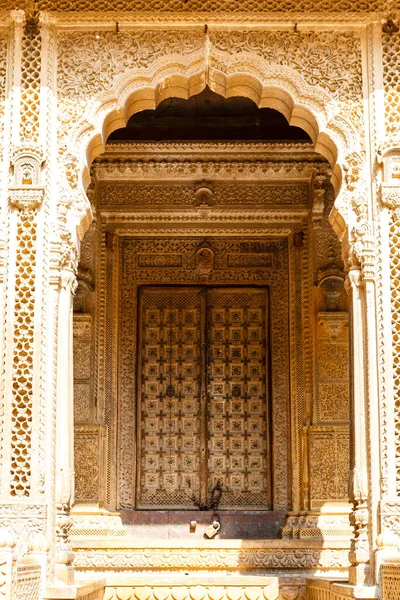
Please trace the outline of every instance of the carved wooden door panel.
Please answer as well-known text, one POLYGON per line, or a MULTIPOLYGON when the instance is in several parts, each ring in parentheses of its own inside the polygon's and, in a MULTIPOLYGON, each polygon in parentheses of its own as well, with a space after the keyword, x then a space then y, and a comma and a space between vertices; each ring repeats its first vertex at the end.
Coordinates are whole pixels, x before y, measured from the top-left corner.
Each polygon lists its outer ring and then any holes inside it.
POLYGON ((207 298, 208 318, 208 482, 209 493, 219 480, 223 492, 220 504, 221 508, 266 510, 271 509, 268 429, 267 376, 267 291, 263 289, 220 288, 209 290, 207 298))
POLYGON ((200 433, 200 328, 201 290, 197 288, 149 288, 142 291, 140 301, 139 381, 138 447, 139 451, 137 503, 138 508, 171 509, 195 507, 193 499, 199 497, 200 433))
POLYGON ((137 507, 157 509, 190 509, 207 502, 218 481, 223 490, 220 508, 270 510, 270 482, 267 383, 267 327, 268 299, 267 290, 252 288, 207 288, 160 287, 143 289, 140 296, 138 378, 138 454, 137 507))

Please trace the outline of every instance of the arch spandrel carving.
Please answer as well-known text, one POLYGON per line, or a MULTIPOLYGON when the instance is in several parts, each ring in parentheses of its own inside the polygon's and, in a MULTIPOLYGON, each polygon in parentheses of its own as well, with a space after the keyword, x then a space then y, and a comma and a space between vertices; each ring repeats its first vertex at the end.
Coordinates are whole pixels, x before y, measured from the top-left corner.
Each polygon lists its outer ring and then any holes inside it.
POLYGON ((103 152, 107 137, 112 131, 125 125, 130 116, 141 110, 153 109, 167 97, 187 98, 201 91, 206 85, 224 97, 243 96, 250 98, 260 107, 275 108, 284 114, 290 124, 302 127, 311 136, 316 150, 331 163, 333 184, 338 198, 332 216, 332 224, 341 237, 348 221, 348 199, 342 188, 343 167, 349 154, 356 154, 362 163, 363 148, 361 122, 353 116, 362 114, 361 97, 361 53, 358 33, 327 32, 286 35, 294 43, 294 51, 284 45, 279 32, 247 32, 242 50, 235 48, 235 37, 218 31, 205 34, 203 29, 194 28, 189 31, 131 31, 116 35, 110 32, 92 33, 71 32, 59 34, 59 58, 58 89, 60 124, 58 137, 60 158, 64 167, 62 177, 65 185, 71 186, 75 200, 74 211, 77 217, 79 235, 83 235, 92 219, 91 210, 84 191, 89 181, 89 167, 94 158, 103 152), (340 97, 335 76, 343 76, 343 63, 339 58, 344 43, 348 52, 351 82, 340 97), (329 48, 331 63, 327 73, 317 65, 325 51, 323 43, 329 48), (94 56, 108 56, 108 69, 96 70, 94 56), (305 50, 311 43, 315 54, 314 61, 306 56, 305 50), (84 72, 87 83, 84 87, 78 75, 84 72), (283 45, 284 51, 277 59, 275 50, 283 45), (314 84, 319 78, 325 86, 314 84), (230 46, 226 47, 226 39, 231 39, 230 46))

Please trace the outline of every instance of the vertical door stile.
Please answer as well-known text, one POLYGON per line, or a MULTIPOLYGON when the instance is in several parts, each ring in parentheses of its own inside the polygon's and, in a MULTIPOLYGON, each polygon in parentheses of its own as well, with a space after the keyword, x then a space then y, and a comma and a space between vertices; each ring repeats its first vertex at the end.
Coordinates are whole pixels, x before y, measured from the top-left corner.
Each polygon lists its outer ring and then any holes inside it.
POLYGON ((208 457, 207 440, 207 406, 208 398, 207 355, 206 351, 207 335, 206 331, 207 325, 207 293, 206 288, 202 288, 200 294, 200 496, 199 500, 201 505, 207 505, 208 488, 207 479, 208 481, 207 465, 208 457))

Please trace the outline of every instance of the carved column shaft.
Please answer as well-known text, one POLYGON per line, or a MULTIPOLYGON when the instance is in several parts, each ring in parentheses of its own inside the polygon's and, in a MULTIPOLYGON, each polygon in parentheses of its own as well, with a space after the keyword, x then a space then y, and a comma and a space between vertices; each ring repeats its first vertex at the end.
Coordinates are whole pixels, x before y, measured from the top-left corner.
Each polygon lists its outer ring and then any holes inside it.
POLYGON ((351 515, 351 522, 354 528, 354 535, 350 552, 350 560, 351 564, 349 576, 350 582, 355 585, 361 585, 365 583, 369 575, 369 553, 368 522, 369 518, 367 501, 368 495, 367 461, 366 452, 366 419, 365 396, 365 382, 364 378, 365 366, 364 325, 363 315, 364 311, 361 289, 361 271, 359 267, 351 267, 348 275, 349 289, 351 300, 351 339, 353 363, 352 370, 351 419, 351 455, 349 494, 353 504, 353 511, 351 515))

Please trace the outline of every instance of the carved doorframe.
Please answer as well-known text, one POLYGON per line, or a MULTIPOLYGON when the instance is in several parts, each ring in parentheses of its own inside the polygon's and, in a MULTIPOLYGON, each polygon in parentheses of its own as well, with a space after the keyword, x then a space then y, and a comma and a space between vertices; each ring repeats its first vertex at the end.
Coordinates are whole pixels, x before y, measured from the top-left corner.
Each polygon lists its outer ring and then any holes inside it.
MULTIPOLYGON (((131 400, 136 388, 134 369, 127 367, 127 362, 134 365, 136 360, 131 351, 132 341, 126 341, 135 334, 124 329, 124 324, 136 322, 130 316, 136 311, 135 296, 138 285, 154 282, 154 277, 146 276, 143 271, 129 264, 126 248, 146 238, 150 241, 165 230, 161 227, 153 227, 151 233, 138 231, 139 227, 126 224, 108 223, 102 223, 103 233, 103 249, 100 270, 101 299, 100 303, 104 308, 100 313, 99 329, 103 332, 104 350, 99 353, 103 366, 100 370, 104 383, 104 406, 108 435, 106 456, 107 486, 104 504, 111 508, 130 508, 134 506, 133 486, 134 472, 132 468, 136 458, 131 440, 134 429, 135 410, 131 400), (121 446, 123 459, 120 464, 116 450, 121 446), (113 240, 110 244, 110 230, 114 231, 113 240), (129 310, 124 309, 128 301, 130 305, 129 310), (124 280, 124 276, 129 272, 131 276, 124 280), (121 299, 119 292, 120 288, 124 295, 121 299), (118 338, 122 341, 119 349, 118 338), (119 331, 119 318, 122 325, 119 331)), ((302 420, 303 398, 299 397, 297 380, 302 378, 303 358, 303 344, 298 341, 302 334, 302 302, 304 298, 306 274, 303 256, 308 253, 292 245, 292 232, 305 225, 297 215, 291 223, 280 230, 267 224, 263 224, 249 232, 239 224, 234 227, 227 227, 224 233, 239 236, 243 239, 261 242, 260 238, 271 238, 271 231, 276 246, 284 244, 287 248, 286 255, 275 273, 271 270, 263 280, 258 273, 254 279, 257 283, 270 286, 272 307, 275 302, 282 302, 280 291, 284 284, 286 291, 285 318, 278 324, 277 317, 273 325, 278 335, 284 335, 284 340, 274 353, 277 366, 273 370, 275 390, 272 395, 272 401, 277 429, 273 431, 273 443, 277 444, 278 453, 273 453, 273 509, 287 511, 297 502, 301 492, 301 442, 298 420, 302 420)), ((193 243, 200 244, 202 237, 212 238, 211 232, 201 228, 206 235, 199 238, 173 228, 174 238, 186 239, 190 237, 193 243)), ((173 282, 187 283, 188 277, 182 275, 173 282)), ((233 279, 226 276, 222 283, 234 283, 233 279)), ((215 238, 219 244, 228 243, 215 238)), ((275 335, 271 331, 271 344, 275 335)), ((243 281, 251 286, 251 280, 243 281)), ((192 277, 191 282, 199 281, 192 277)))

